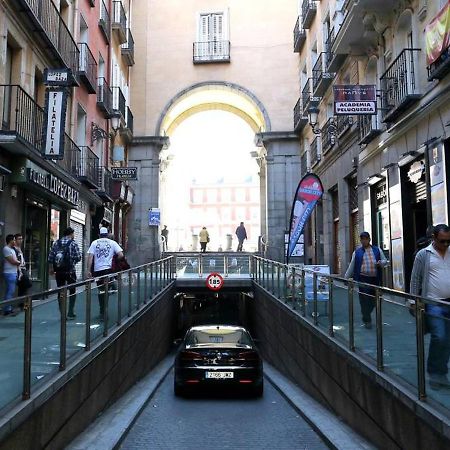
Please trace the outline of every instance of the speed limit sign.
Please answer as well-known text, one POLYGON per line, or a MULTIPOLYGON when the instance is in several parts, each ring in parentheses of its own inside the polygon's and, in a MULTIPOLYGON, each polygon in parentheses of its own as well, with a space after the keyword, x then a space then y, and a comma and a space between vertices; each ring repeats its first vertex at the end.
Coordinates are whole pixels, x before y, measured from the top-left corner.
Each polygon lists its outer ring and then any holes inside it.
POLYGON ((223 277, 218 273, 214 272, 214 273, 209 274, 206 280, 206 284, 209 289, 216 291, 220 290, 223 287, 224 281, 223 277))

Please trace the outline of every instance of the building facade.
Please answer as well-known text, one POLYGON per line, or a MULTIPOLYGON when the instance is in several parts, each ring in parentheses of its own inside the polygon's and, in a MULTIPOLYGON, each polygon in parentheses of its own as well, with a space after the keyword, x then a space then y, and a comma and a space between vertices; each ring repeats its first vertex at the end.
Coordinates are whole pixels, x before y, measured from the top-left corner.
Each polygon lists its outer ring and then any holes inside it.
POLYGON ((359 231, 366 230, 371 233, 373 242, 381 247, 391 261, 389 269, 385 272, 385 283, 398 289, 407 289, 417 240, 426 235, 427 227, 440 223, 448 223, 448 138, 447 123, 450 119, 447 53, 442 36, 431 62, 427 44, 437 15, 448 14, 448 1, 391 1, 387 9, 387 1, 330 1, 312 2, 300 1, 299 14, 294 30, 294 50, 299 56, 299 74, 298 101, 294 111, 294 128, 302 145, 302 170, 312 171, 321 177, 325 192, 321 203, 312 217, 307 232, 307 261, 330 264, 333 273, 343 273, 358 242, 359 231), (374 85, 376 90, 377 113, 373 115, 335 115, 333 89, 337 85, 374 85), (314 130, 308 125, 311 106, 318 108, 318 122, 314 130))

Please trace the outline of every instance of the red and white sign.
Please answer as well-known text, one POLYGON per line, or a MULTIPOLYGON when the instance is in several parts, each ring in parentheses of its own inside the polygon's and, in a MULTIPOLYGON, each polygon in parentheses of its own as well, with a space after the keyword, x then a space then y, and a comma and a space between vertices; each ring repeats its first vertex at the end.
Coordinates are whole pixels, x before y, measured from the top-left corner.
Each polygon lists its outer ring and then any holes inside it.
POLYGON ((214 272, 214 273, 209 274, 206 280, 206 284, 209 289, 216 291, 220 290, 223 287, 224 281, 223 277, 218 273, 214 272))

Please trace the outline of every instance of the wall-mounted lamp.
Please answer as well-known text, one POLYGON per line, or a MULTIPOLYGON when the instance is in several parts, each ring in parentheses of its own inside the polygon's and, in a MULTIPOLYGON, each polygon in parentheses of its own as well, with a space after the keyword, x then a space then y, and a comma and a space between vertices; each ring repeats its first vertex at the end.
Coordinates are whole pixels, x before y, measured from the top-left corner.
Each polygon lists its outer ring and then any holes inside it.
POLYGON ((312 129, 313 133, 317 135, 321 133, 321 130, 317 128, 318 118, 319 112, 319 108, 315 107, 316 106, 312 106, 308 108, 308 111, 309 123, 312 129))
POLYGON ((385 179, 386 178, 379 173, 377 173, 368 177, 367 180, 368 185, 372 186, 373 185, 385 179))
POLYGON ((91 128, 91 141, 92 145, 95 141, 102 139, 106 139, 108 137, 108 133, 97 124, 93 122, 92 121, 91 128))
POLYGON ((420 155, 417 151, 409 151, 407 152, 402 154, 398 162, 398 166, 402 167, 403 166, 411 162, 415 159, 420 155))
POLYGON ((114 111, 110 117, 110 123, 111 127, 114 132, 117 132, 120 126, 120 120, 121 116, 120 112, 116 111, 114 111))

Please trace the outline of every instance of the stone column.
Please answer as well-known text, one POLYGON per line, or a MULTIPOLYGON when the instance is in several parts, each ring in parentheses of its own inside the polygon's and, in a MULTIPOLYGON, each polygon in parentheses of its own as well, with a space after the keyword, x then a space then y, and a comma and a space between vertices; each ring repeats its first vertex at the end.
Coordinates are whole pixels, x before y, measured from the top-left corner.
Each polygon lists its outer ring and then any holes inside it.
POLYGON ((291 208, 294 194, 301 177, 300 154, 300 145, 298 136, 291 132, 266 132, 257 134, 257 143, 266 149, 265 164, 261 166, 265 168, 265 185, 266 223, 262 225, 262 229, 267 229, 267 246, 266 257, 281 262, 285 262, 285 254, 284 233, 288 231, 291 208))
POLYGON ((169 137, 157 136, 134 137, 132 144, 128 152, 128 163, 130 167, 137 167, 137 176, 138 180, 129 182, 130 186, 134 189, 135 195, 134 203, 130 213, 130 221, 128 225, 128 239, 130 251, 128 254, 130 262, 134 265, 139 265, 149 261, 160 259, 160 244, 159 227, 153 226, 149 226, 148 217, 150 208, 159 208, 159 186, 160 164, 160 152, 163 147, 168 145, 169 141, 169 137))

